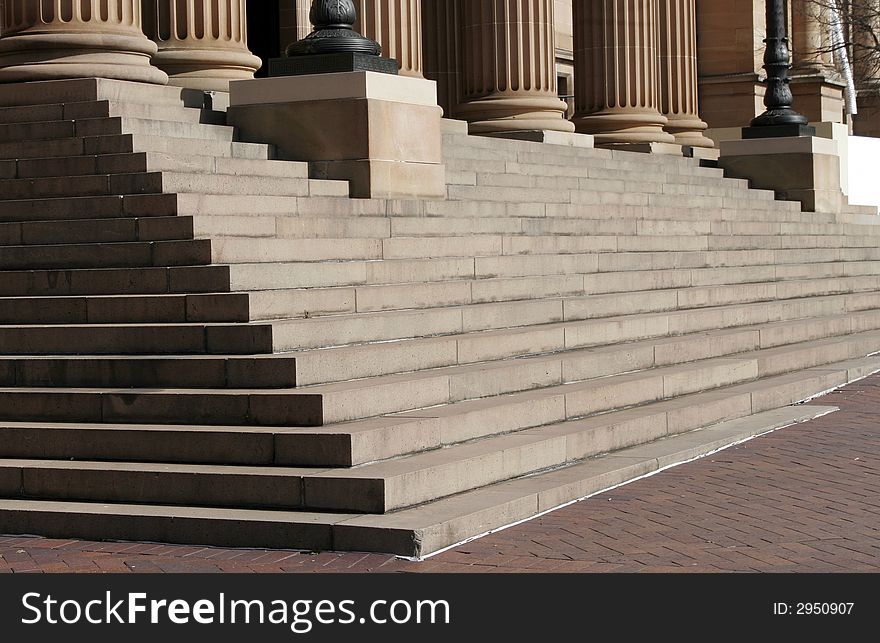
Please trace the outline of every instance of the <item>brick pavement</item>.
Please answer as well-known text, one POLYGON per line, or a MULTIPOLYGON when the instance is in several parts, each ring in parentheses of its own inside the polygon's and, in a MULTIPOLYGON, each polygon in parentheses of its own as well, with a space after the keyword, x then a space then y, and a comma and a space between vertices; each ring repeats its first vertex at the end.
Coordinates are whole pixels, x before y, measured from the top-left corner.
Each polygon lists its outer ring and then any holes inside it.
POLYGON ((565 508, 529 522, 458 547, 418 564, 383 555, 356 553, 304 553, 292 551, 242 550, 132 543, 104 543, 0 536, 0 572, 268 572, 711 572, 726 571, 803 572, 880 572, 880 376, 875 376, 822 398, 821 404, 840 406, 841 411, 809 423, 792 427, 565 508))

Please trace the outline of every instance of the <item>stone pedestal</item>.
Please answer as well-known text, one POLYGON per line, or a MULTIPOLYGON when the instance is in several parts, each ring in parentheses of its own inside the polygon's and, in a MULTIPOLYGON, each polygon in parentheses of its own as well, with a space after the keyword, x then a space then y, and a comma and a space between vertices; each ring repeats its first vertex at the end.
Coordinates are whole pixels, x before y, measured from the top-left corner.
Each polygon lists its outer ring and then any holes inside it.
POLYGON ((800 201, 805 211, 839 213, 847 202, 841 186, 841 160, 837 142, 830 139, 806 136, 742 140, 722 142, 719 164, 729 176, 749 179, 754 187, 773 190, 782 194, 784 199, 800 201))
POLYGON ((144 16, 144 31, 158 44, 158 51, 152 63, 167 73, 172 85, 207 91, 228 91, 229 81, 252 78, 261 65, 261 60, 250 52, 247 46, 246 0, 143 0, 144 16))
POLYGON ((555 64, 554 0, 466 0, 461 4, 462 72, 462 102, 455 117, 468 120, 472 134, 484 134, 518 130, 538 130, 574 132, 574 125, 564 117, 568 106, 558 97, 555 64))
POLYGON ((149 63, 158 48, 142 32, 140 0, 6 0, 1 4, 3 32, 0 36, 0 82, 17 82, 94 77, 162 84, 168 81, 167 75, 149 63))
POLYGON ((230 84, 229 123, 237 127, 242 140, 275 144, 286 159, 310 161, 313 177, 348 180, 351 184, 351 196, 362 198, 442 198, 445 194, 445 168, 442 162, 441 122, 442 111, 437 104, 435 83, 424 79, 370 72, 283 77, 234 82, 230 84))
POLYGON ((593 134, 597 145, 602 146, 662 143, 675 143, 675 137, 663 130, 669 121, 660 113, 658 31, 658 0, 574 0, 575 61, 575 123, 578 132, 593 134))

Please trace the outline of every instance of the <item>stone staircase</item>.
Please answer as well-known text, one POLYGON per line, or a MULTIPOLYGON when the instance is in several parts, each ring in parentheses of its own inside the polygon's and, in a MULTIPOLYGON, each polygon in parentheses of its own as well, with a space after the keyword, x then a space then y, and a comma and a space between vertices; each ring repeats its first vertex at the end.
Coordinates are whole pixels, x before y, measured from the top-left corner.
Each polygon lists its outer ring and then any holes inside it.
POLYGON ((880 369, 880 327, 880 233, 875 212, 857 207, 842 215, 806 213, 694 159, 470 137, 454 122, 446 124, 447 201, 353 200, 344 182, 309 179, 308 164, 274 159, 267 145, 237 142, 222 113, 198 108, 200 97, 182 90, 84 79, 0 89, 0 532, 309 549, 358 549, 421 556, 671 464, 828 411, 825 407, 791 406, 880 369))

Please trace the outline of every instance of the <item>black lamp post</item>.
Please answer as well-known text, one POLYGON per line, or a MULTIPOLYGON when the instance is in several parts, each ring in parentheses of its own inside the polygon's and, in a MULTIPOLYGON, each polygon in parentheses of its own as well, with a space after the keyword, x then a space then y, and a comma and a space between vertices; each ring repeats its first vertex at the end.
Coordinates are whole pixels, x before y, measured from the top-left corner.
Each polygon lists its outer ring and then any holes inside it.
POLYGON ((781 136, 802 136, 815 134, 815 129, 808 126, 808 119, 792 108, 793 96, 790 86, 790 51, 786 25, 787 0, 766 0, 766 18, 767 36, 765 40, 764 68, 767 74, 767 86, 764 102, 767 110, 751 122, 751 127, 744 129, 744 138, 763 138, 781 136))
POLYGON ((309 17, 314 29, 307 37, 289 46, 287 50, 288 56, 340 53, 358 53, 376 56, 381 55, 381 48, 379 44, 354 31, 353 26, 357 19, 356 9, 352 0, 313 0, 309 17))
POLYGON ((290 45, 286 51, 286 58, 270 60, 269 76, 298 75, 360 71, 372 71, 394 74, 399 73, 396 60, 381 57, 381 45, 353 30, 353 26, 357 19, 357 13, 353 0, 312 0, 309 18, 314 30, 305 38, 290 45))

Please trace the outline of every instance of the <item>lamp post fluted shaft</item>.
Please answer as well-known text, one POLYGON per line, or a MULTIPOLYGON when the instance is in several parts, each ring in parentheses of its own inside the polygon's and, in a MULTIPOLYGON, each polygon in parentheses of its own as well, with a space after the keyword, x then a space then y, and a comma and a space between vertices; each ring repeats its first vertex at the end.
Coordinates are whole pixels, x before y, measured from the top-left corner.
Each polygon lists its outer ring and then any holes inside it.
POLYGON ((789 42, 786 25, 786 0, 766 0, 767 36, 765 40, 764 68, 767 74, 767 86, 764 102, 767 110, 751 122, 752 127, 807 125, 809 119, 792 109, 793 97, 790 85, 789 71, 791 67, 789 42))

